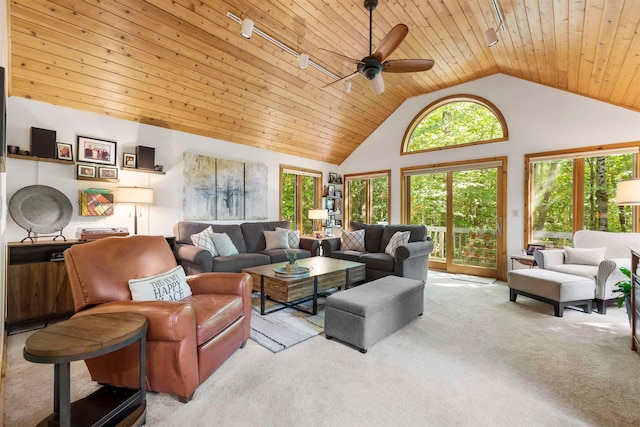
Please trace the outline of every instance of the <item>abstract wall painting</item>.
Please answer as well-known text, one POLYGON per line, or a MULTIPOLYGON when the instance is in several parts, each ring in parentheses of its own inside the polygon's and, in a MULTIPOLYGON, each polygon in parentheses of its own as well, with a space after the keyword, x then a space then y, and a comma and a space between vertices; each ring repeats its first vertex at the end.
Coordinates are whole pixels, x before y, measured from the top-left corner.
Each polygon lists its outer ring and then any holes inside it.
POLYGON ((245 163, 245 219, 252 220, 268 219, 267 189, 268 175, 268 169, 266 165, 261 163, 245 163))

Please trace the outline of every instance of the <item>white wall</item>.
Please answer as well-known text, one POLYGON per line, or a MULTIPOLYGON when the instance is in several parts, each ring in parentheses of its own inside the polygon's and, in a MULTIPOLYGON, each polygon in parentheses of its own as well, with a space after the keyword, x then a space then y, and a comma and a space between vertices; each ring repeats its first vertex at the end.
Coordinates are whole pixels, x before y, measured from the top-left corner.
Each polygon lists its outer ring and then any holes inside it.
POLYGON ((392 169, 391 208, 391 223, 400 223, 400 168, 411 166, 442 163, 498 156, 508 156, 507 202, 507 253, 519 253, 524 246, 524 154, 557 150, 566 148, 636 141, 640 141, 640 113, 526 81, 498 74, 454 87, 409 99, 400 106, 340 167, 340 173, 357 173, 387 169, 392 169), (432 102, 443 97, 458 94, 468 94, 480 96, 493 103, 504 115, 509 131, 509 141, 403 156, 399 155, 403 136, 412 119, 424 108, 432 102))
MULTIPOLYGON (((125 171, 119 170, 120 183, 111 183, 76 180, 76 166, 9 158, 7 164, 7 195, 9 199, 18 190, 28 185, 48 185, 61 191, 71 200, 75 212, 70 223, 62 232, 68 238, 74 238, 77 227, 128 227, 133 234, 132 205, 118 205, 114 215, 107 217, 80 217, 78 206, 79 190, 89 188, 107 188, 114 189, 118 186, 142 186, 154 189, 155 202, 151 207, 141 209, 142 215, 138 222, 138 234, 153 234, 172 235, 174 224, 182 219, 183 152, 187 152, 234 160, 262 162, 268 166, 268 220, 279 219, 279 168, 281 164, 303 167, 324 172, 337 171, 338 167, 330 164, 277 153, 223 141, 94 114, 21 98, 11 97, 8 101, 8 120, 7 143, 25 149, 30 149, 30 127, 38 127, 57 131, 57 141, 72 144, 75 159, 77 155, 76 134, 117 141, 118 168, 122 161, 122 152, 134 153, 137 145, 155 147, 155 163, 164 165, 165 175, 125 171)), ((9 217, 7 221, 7 241, 19 241, 28 234, 9 217)))

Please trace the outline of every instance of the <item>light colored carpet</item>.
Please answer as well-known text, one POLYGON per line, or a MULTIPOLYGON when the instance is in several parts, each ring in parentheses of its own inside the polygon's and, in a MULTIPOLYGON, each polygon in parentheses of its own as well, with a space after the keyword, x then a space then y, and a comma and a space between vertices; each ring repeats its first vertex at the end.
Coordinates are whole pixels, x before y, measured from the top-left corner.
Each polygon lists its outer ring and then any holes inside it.
MULTIPOLYGON (((431 271, 425 291, 425 314, 370 348, 366 355, 321 334, 276 354, 251 340, 195 391, 194 399, 186 405, 165 394, 150 393, 148 400, 148 426, 296 426, 306 424, 322 426, 640 426, 640 354, 630 351, 630 330, 625 312, 611 305, 606 316, 565 309, 564 318, 556 318, 550 305, 522 297, 515 303, 509 302, 508 289, 503 283, 486 284, 462 281, 431 271)), ((9 337, 5 402, 5 426, 32 426, 51 412, 53 367, 26 362, 21 355, 26 333, 9 337)), ((92 386, 81 362, 74 362, 72 384, 75 399, 92 386)))

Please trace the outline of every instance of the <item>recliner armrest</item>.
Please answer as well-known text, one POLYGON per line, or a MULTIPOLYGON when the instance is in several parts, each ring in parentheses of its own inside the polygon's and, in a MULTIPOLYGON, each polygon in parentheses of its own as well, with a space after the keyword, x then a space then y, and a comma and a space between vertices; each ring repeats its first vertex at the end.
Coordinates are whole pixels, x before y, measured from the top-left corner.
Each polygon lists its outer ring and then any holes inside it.
POLYGON ((321 244, 323 251, 323 255, 326 257, 331 257, 332 252, 340 250, 341 246, 341 238, 336 237, 332 238, 323 239, 321 244))
POLYGON ((318 254, 318 250, 320 247, 320 243, 318 240, 311 238, 301 236, 300 239, 299 247, 300 249, 304 249, 310 251, 312 257, 317 255, 318 254))
POLYGON ((425 240, 427 241, 412 242, 401 245, 396 249, 395 256, 395 262, 401 262, 406 259, 430 254, 434 248, 432 240, 425 240))
POLYGON ((102 313, 111 313, 132 312, 144 315, 147 319, 148 325, 147 336, 147 340, 152 341, 168 341, 173 342, 180 341, 193 336, 196 325, 195 313, 189 302, 171 301, 116 301, 99 305, 76 313, 73 317, 81 317, 86 315, 102 313))

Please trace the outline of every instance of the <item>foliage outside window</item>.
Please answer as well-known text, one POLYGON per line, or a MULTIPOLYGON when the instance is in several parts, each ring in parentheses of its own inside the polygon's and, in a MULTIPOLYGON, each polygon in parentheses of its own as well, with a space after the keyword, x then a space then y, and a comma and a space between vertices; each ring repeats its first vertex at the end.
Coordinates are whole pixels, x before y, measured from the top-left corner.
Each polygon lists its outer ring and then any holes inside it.
POLYGON ((390 175, 390 171, 371 173, 372 174, 345 175, 346 219, 347 224, 352 221, 366 223, 376 223, 381 222, 388 223, 389 219, 390 175))
POLYGON ((597 156, 582 155, 574 153, 559 154, 548 160, 543 158, 538 160, 533 155, 529 163, 529 171, 531 184, 530 207, 531 225, 527 242, 558 246, 571 246, 574 232, 579 229, 615 232, 634 232, 633 210, 631 206, 619 206, 615 204, 616 189, 618 181, 634 177, 634 167, 637 149, 631 149, 627 153, 599 151, 597 156))
POLYGON ((433 103, 423 110, 412 122, 405 135, 402 152, 404 153, 421 152, 438 149, 460 147, 458 146, 506 140, 508 136, 506 124, 500 112, 488 101, 478 97, 466 95, 445 98, 433 103))
POLYGON ((280 208, 281 216, 281 220, 286 220, 290 222, 291 228, 301 230, 301 234, 312 234, 314 229, 313 220, 308 218, 308 211, 319 205, 321 181, 321 173, 315 171, 299 170, 292 168, 285 168, 281 167, 281 204, 280 208))

